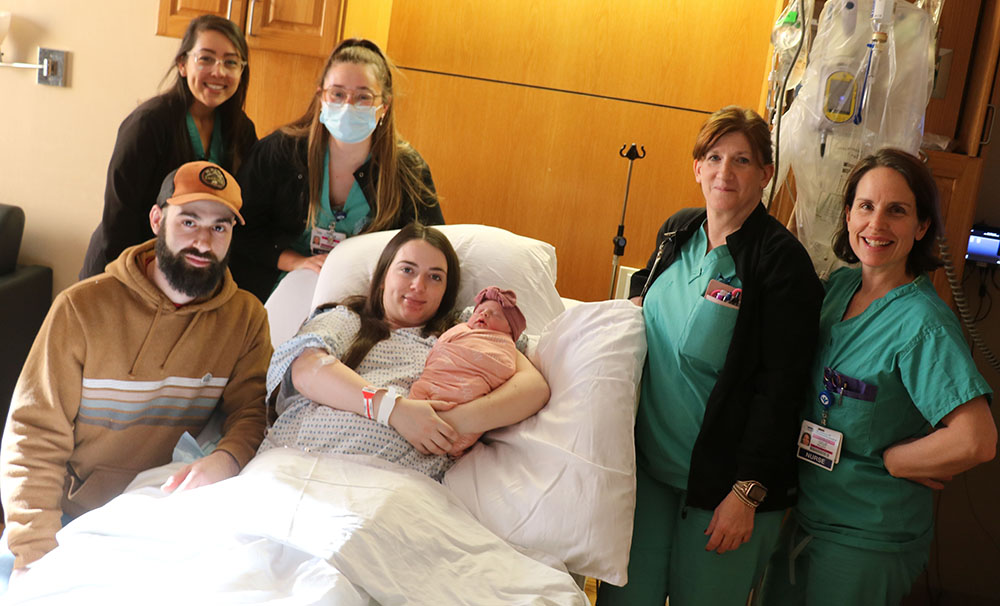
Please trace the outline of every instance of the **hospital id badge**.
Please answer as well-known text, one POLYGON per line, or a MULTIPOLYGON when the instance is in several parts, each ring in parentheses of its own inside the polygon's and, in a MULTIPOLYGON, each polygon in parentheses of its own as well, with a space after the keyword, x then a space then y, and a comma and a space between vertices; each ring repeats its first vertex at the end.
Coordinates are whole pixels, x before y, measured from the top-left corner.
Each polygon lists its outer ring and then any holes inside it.
POLYGON ((843 439, 843 434, 824 426, 803 419, 797 446, 797 458, 805 461, 829 471, 839 462, 840 455, 843 439))
POLYGON ((347 237, 344 233, 337 232, 331 229, 325 229, 317 226, 312 228, 311 245, 311 250, 313 255, 320 254, 329 253, 333 248, 347 237))

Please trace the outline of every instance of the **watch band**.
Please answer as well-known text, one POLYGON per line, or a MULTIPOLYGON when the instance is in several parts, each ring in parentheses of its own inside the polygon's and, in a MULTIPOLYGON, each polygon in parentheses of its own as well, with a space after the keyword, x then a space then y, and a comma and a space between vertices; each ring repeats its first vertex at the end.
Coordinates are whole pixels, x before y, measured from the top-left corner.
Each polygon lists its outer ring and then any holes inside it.
POLYGON ((737 480, 732 487, 732 492, 747 506, 755 509, 761 504, 766 497, 767 491, 766 487, 759 482, 752 480, 737 480), (753 495, 754 492, 759 493, 759 498, 753 495))

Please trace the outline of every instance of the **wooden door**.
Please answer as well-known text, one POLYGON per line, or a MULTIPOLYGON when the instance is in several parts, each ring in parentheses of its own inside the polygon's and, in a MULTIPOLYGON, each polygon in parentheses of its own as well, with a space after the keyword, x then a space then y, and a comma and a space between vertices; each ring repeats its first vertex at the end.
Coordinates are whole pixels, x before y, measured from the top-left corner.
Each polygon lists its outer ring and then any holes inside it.
POLYGON ((211 14, 229 19, 242 26, 246 0, 160 0, 157 34, 174 37, 182 37, 189 23, 193 18, 207 14, 211 14))
MULTIPOLYGON (((965 155, 932 151, 927 153, 929 158, 928 165, 937 183, 940 193, 941 214, 944 224, 945 235, 955 273, 960 283, 963 274, 969 234, 973 221, 982 168, 982 159, 969 157, 965 155)), ((953 300, 944 269, 938 269, 931 277, 939 294, 946 303, 953 306, 953 300)))
POLYGON ((248 43, 251 48, 326 58, 341 35, 342 0, 249 0, 246 31, 248 43))

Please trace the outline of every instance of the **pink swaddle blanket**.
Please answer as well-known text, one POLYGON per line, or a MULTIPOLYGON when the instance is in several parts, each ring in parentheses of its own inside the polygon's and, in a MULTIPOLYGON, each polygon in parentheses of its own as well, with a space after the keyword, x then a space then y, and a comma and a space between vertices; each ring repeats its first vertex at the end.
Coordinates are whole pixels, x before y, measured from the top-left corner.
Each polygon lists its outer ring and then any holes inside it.
POLYGON ((413 399, 431 399, 462 403, 470 401, 488 393, 512 377, 516 369, 516 347, 509 334, 486 329, 474 329, 463 323, 455 326, 442 334, 428 356, 422 376, 412 385, 409 397, 413 399))

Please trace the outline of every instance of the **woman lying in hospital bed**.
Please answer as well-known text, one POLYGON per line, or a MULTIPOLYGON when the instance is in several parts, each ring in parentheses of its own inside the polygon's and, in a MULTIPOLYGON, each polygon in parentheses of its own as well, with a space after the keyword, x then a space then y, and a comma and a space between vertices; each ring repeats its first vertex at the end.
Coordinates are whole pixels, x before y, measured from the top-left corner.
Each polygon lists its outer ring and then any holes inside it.
POLYGON ((645 353, 641 314, 625 301, 581 304, 564 313, 555 288, 555 258, 550 245, 483 226, 443 226, 462 259, 462 290, 448 294, 447 279, 436 307, 403 286, 412 275, 435 282, 435 272, 458 275, 439 246, 428 245, 432 260, 419 258, 420 241, 402 237, 383 270, 382 288, 369 288, 373 265, 393 233, 372 234, 344 243, 333 252, 344 257, 330 273, 300 289, 293 273, 269 302, 276 352, 268 386, 281 385, 278 406, 283 410, 260 453, 237 478, 206 489, 165 497, 157 487, 172 469, 164 467, 139 476, 128 493, 66 527, 58 536, 60 547, 38 562, 8 597, 10 604, 98 600, 103 604, 186 599, 216 603, 309 603, 586 604, 586 599, 569 573, 624 583, 634 501, 633 395, 645 353), (447 411, 442 403, 411 401, 376 388, 366 413, 362 387, 386 387, 403 394, 420 372, 432 340, 418 326, 434 327, 438 311, 492 283, 513 286, 533 337, 529 355, 551 387, 551 398, 540 412, 515 425, 491 432, 444 475, 444 487, 426 476, 440 474, 451 462, 441 455, 460 434, 499 426, 530 415, 544 403, 544 383, 526 358, 518 362, 518 375, 485 399, 498 407, 472 402, 447 411), (273 329, 298 312, 285 303, 341 301, 362 292, 383 293, 381 316, 395 329, 359 356, 350 337, 360 324, 356 313, 340 307, 316 315, 288 342, 273 329), (406 437, 386 438, 389 428, 371 421, 389 396, 396 403, 388 421, 406 437), (323 399, 339 388, 347 391, 336 409, 306 400, 306 393, 323 399), (417 245, 418 254, 397 265, 408 244, 417 245), (366 427, 338 430, 336 425, 362 422, 366 427), (348 380, 327 385, 326 372, 348 380))
POLYGON ((460 281, 458 257, 446 237, 434 228, 411 224, 401 230, 384 249, 374 271, 368 295, 353 298, 313 316, 294 338, 281 345, 272 360, 267 379, 268 394, 280 385, 277 402, 278 419, 265 438, 259 453, 281 445, 313 452, 371 455, 440 479, 453 461, 447 454, 461 435, 477 434, 518 422, 540 410, 550 393, 543 377, 521 353, 517 355, 515 375, 497 389, 460 407, 444 401, 413 400, 403 396, 424 370, 424 363, 438 336, 451 326, 451 317, 460 281))

